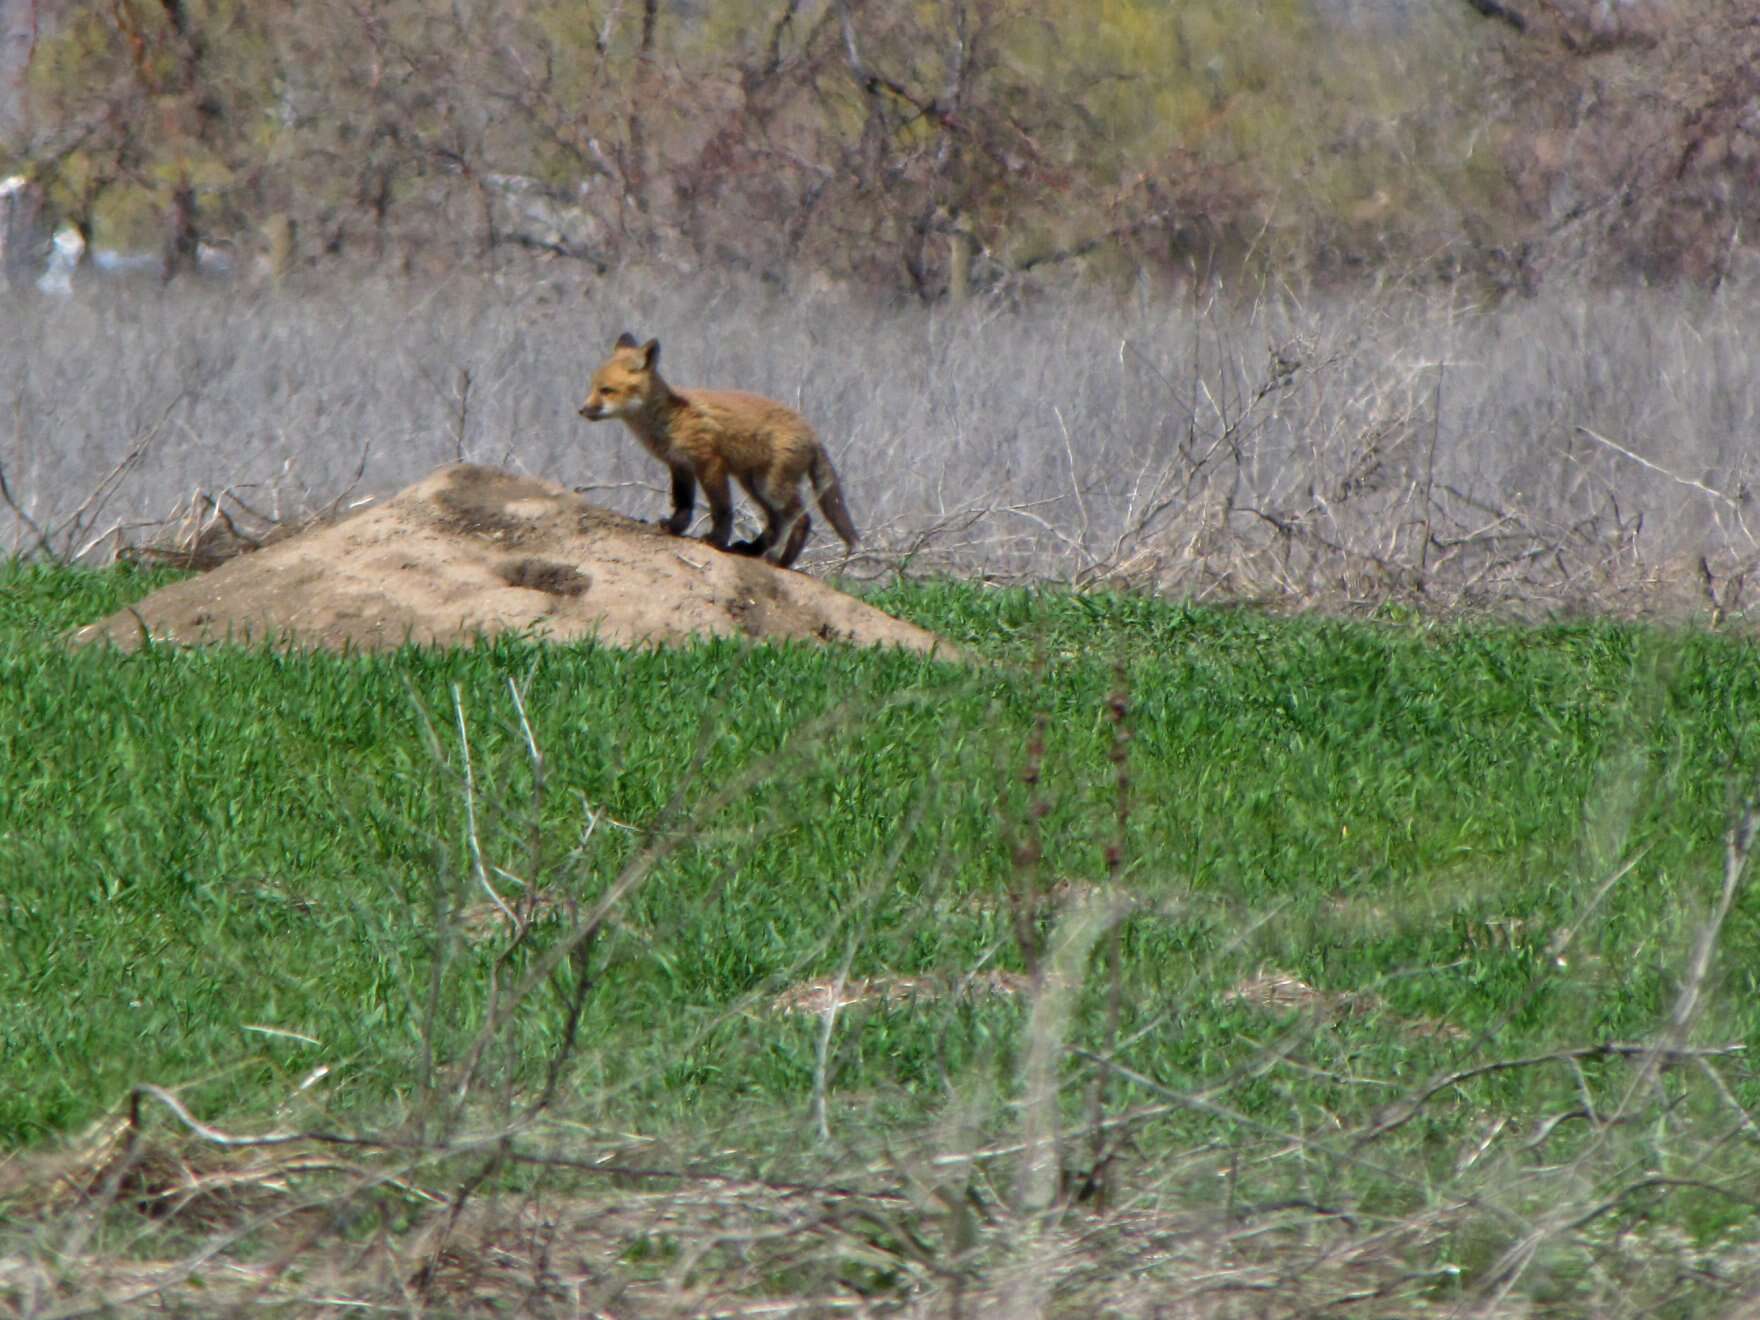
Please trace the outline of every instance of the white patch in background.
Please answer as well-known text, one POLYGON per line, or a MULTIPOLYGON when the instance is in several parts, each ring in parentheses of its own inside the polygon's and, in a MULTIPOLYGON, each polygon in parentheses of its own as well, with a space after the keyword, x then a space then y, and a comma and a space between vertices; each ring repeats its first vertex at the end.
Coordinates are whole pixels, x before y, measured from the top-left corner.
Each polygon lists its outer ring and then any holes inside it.
POLYGON ((72 279, 86 248, 85 240, 73 226, 64 226, 54 234, 46 268, 37 281, 36 289, 45 294, 65 296, 72 293, 72 279))

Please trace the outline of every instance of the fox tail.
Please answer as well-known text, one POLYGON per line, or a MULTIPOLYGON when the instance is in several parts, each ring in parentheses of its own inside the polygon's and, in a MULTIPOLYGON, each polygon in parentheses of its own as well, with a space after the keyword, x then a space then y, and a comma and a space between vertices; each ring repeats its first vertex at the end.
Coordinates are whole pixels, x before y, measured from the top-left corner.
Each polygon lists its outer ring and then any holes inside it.
POLYGON ((847 546, 853 548, 859 539, 843 498, 839 481, 828 457, 821 449, 814 457, 809 472, 819 508, 847 546))

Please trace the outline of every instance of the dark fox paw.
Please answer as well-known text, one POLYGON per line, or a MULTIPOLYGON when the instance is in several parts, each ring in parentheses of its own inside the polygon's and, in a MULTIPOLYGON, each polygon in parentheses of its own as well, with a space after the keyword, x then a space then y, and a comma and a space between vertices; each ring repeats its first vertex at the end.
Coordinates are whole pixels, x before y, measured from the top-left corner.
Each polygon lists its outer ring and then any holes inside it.
POLYGON ((766 543, 761 540, 750 540, 735 542, 728 547, 729 553, 752 557, 761 556, 767 548, 766 543))

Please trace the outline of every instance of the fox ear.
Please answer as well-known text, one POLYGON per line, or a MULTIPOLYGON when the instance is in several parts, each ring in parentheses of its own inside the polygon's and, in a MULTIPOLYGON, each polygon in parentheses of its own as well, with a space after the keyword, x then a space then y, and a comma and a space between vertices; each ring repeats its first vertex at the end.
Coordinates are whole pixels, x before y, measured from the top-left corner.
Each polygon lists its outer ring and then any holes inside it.
POLYGON ((659 341, 655 338, 649 340, 646 344, 641 346, 641 350, 644 355, 644 368, 651 370, 656 366, 659 353, 659 341))
POLYGON ((616 342, 615 347, 619 349, 639 347, 638 340, 630 333, 626 331, 621 334, 616 342))

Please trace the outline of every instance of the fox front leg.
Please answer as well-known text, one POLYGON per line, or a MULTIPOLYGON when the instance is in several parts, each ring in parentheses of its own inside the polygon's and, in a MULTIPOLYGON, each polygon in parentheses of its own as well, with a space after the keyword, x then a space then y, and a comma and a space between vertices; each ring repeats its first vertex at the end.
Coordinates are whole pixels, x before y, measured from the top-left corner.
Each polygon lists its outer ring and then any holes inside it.
POLYGON ((693 472, 687 467, 676 467, 671 469, 672 477, 672 514, 662 523, 668 532, 676 536, 683 536, 691 524, 694 504, 696 480, 693 472))
POLYGON ((733 506, 728 474, 725 467, 712 463, 698 473, 710 509, 711 517, 711 530, 704 539, 714 548, 724 551, 728 549, 734 521, 733 506))

